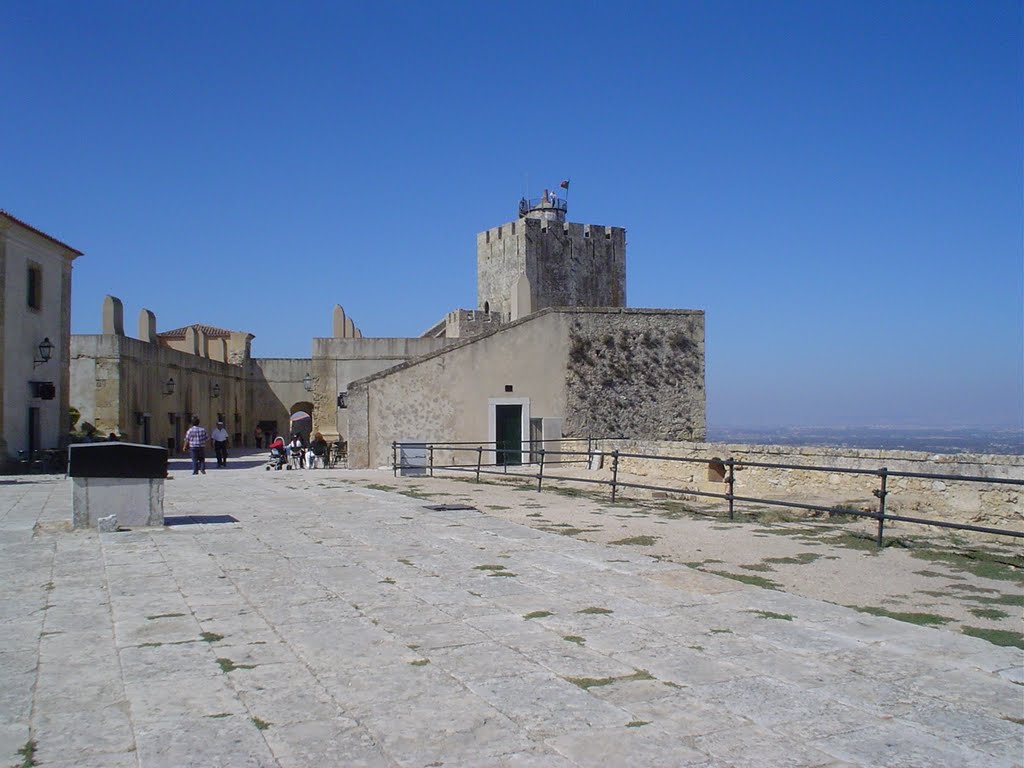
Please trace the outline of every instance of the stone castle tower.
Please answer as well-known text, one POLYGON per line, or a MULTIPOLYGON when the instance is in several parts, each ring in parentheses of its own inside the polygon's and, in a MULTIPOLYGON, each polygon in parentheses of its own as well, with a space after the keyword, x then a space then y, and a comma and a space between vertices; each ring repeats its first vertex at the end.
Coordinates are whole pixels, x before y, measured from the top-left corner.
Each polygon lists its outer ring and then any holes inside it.
POLYGON ((546 190, 542 198, 519 201, 519 219, 477 234, 478 307, 501 315, 502 319, 512 319, 548 307, 626 307, 625 229, 621 228, 566 222, 567 202, 546 190))

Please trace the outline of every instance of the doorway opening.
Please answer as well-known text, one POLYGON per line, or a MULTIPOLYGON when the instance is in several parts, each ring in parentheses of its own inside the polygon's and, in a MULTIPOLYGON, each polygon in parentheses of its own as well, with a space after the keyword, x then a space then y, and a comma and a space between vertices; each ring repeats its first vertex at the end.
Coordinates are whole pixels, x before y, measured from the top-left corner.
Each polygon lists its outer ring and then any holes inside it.
POLYGON ((522 405, 495 405, 495 426, 496 464, 509 466, 522 464, 522 405))
POLYGON ((31 463, 35 456, 35 453, 40 450, 40 409, 37 407, 29 407, 28 412, 28 459, 31 463))

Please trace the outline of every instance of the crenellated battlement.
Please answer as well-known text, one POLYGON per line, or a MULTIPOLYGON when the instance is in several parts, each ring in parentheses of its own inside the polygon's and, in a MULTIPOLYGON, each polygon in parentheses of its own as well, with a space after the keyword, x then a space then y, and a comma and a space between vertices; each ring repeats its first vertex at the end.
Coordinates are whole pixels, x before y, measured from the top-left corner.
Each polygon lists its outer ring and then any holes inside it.
MULTIPOLYGON (((577 223, 529 217, 487 229, 477 235, 478 305, 508 317, 513 317, 513 293, 524 275, 529 287, 529 305, 532 312, 547 307, 626 307, 626 230, 621 227, 577 223)), ((523 297, 519 296, 518 305, 523 306, 523 297)))

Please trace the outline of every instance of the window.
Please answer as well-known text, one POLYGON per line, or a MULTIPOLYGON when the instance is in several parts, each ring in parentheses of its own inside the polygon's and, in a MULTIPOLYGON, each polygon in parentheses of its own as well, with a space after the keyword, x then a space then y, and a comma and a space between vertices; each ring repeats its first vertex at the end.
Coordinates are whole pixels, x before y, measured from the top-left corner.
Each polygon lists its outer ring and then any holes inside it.
POLYGON ((41 309, 42 303, 42 269, 37 265, 30 263, 28 268, 27 281, 27 304, 29 308, 36 309, 41 309))
POLYGON ((723 461, 717 457, 713 457, 708 465, 708 472, 707 479, 711 482, 726 482, 726 467, 723 461))

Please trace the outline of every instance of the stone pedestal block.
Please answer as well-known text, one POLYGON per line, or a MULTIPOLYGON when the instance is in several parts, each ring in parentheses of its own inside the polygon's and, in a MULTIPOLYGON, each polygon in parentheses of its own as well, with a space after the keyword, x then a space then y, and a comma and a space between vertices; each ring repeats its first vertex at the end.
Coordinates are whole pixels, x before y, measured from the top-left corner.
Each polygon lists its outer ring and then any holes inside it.
POLYGON ((73 499, 73 528, 96 527, 100 518, 116 515, 117 527, 164 526, 163 504, 164 496, 164 480, 149 478, 116 478, 72 477, 73 499))
POLYGON ((116 527, 163 526, 164 481, 167 473, 167 449, 152 446, 113 442, 94 444, 74 445, 69 448, 69 475, 72 482, 74 528, 97 527, 102 517, 108 527, 112 516, 116 518, 116 527))

